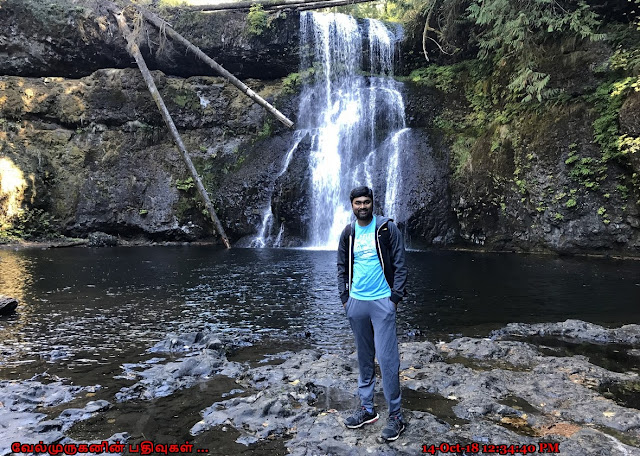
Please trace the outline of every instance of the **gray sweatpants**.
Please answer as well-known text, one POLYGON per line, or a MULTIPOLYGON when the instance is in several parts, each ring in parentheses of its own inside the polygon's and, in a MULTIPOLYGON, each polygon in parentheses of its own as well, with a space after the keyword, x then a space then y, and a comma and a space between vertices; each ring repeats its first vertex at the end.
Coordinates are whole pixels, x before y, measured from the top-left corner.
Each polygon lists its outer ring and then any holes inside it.
POLYGON ((401 416, 401 394, 399 382, 399 370, 400 364, 396 326, 396 306, 388 297, 371 301, 363 301, 349 297, 346 306, 346 313, 355 338, 359 368, 358 390, 362 407, 373 408, 373 402, 375 383, 375 370, 374 357, 377 357, 381 370, 384 396, 388 404, 389 416, 401 416))

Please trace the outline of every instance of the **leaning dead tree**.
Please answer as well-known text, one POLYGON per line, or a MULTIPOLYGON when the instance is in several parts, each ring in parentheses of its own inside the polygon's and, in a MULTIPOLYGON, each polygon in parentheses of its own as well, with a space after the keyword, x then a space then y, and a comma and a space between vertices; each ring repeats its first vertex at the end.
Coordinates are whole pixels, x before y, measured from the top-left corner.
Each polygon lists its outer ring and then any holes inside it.
POLYGON ((290 128, 293 126, 293 122, 265 100, 216 62, 180 34, 171 28, 168 23, 156 15, 142 7, 136 5, 136 8, 145 19, 159 29, 160 32, 165 34, 183 45, 199 58, 255 102, 262 106, 278 120, 286 126, 290 128))
MULTIPOLYGON (((136 38, 128 26, 122 10, 110 1, 106 8, 115 16, 119 28, 127 42, 127 50, 134 58, 141 72, 149 90, 179 150, 183 160, 196 185, 198 191, 213 222, 216 229, 226 248, 230 248, 230 242, 218 217, 212 203, 171 116, 157 88, 136 41, 136 38)), ((172 29, 167 23, 154 14, 134 4, 141 15, 161 31, 175 40, 181 43, 255 102, 262 106, 282 123, 290 128, 294 123, 276 109, 198 48, 172 29)), ((127 5, 131 5, 130 1, 126 0, 127 5)))
POLYGON ((202 198, 214 224, 225 246, 230 249, 230 243, 219 219, 216 214, 215 210, 212 203, 186 148, 167 108, 155 84, 133 35, 127 24, 123 14, 114 12, 118 25, 128 44, 127 49, 136 61, 151 94, 165 122, 171 133, 185 163, 189 172, 196 183, 196 187, 202 198))
POLYGON ((178 7, 182 10, 205 11, 210 12, 228 10, 249 10, 252 6, 257 5, 261 6, 265 10, 277 10, 286 9, 301 10, 325 8, 335 6, 346 6, 354 4, 372 2, 378 0, 252 0, 248 1, 228 1, 216 3, 195 5, 185 5, 178 7))
MULTIPOLYGON (((438 6, 438 0, 432 0, 426 7, 427 14, 423 30, 422 41, 422 47, 424 56, 427 62, 430 60, 427 50, 427 41, 430 40, 436 45, 441 52, 447 55, 454 55, 450 52, 447 52, 437 40, 427 35, 431 32, 435 34, 439 39, 443 39, 444 33, 439 30, 434 28, 430 25, 432 17, 438 8, 443 8, 438 6)), ((450 22, 456 19, 450 19, 449 22, 450 22)), ((448 11, 449 16, 452 11, 448 11)))

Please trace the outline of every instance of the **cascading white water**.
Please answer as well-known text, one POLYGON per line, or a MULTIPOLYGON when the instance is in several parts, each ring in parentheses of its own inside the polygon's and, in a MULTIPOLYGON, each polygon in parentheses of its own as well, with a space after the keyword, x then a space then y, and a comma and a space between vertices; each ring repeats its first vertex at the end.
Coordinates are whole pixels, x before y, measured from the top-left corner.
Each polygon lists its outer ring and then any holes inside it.
POLYGON ((399 173, 399 159, 400 151, 406 149, 401 146, 401 137, 408 129, 404 127, 403 129, 393 134, 393 135, 390 141, 390 152, 387 169, 385 199, 384 206, 386 215, 391 218, 396 219, 398 215, 397 201, 398 199, 398 193, 401 180, 399 173))
MULTIPOLYGON (((304 134, 311 135, 309 162, 311 172, 312 214, 308 247, 335 250, 341 230, 353 217, 348 196, 354 186, 368 185, 385 198, 374 197, 384 214, 395 218, 399 217, 397 200, 400 192, 400 164, 403 151, 401 138, 405 130, 405 109, 398 82, 393 79, 393 58, 398 37, 381 22, 376 20, 366 20, 360 24, 351 16, 340 14, 325 14, 302 12, 300 22, 301 75, 310 81, 303 88, 300 99, 296 143, 288 153, 280 175, 286 171, 291 156, 304 134), (366 43, 368 47, 370 76, 364 76, 363 48, 366 43)), ((272 226, 273 217, 270 206, 264 212, 259 234, 251 241, 254 248, 267 246, 272 226)), ((286 228, 281 226, 277 239, 279 243, 286 228)))
MULTIPOLYGON (((263 248, 269 245, 270 235, 273 223, 273 215, 271 205, 271 199, 273 191, 271 187, 269 194, 269 202, 265 210, 263 211, 261 227, 258 233, 251 241, 249 246, 255 248, 263 248)), ((294 135, 294 143, 285 156, 280 170, 276 177, 276 179, 283 175, 286 171, 293 156, 305 134, 305 131, 297 130, 294 135)), ((275 242, 273 242, 273 246, 279 246, 282 233, 282 226, 275 242)))
POLYGON ((348 194, 353 187, 366 184, 379 191, 386 192, 384 200, 377 198, 375 202, 384 204, 383 213, 396 216, 396 200, 399 190, 398 172, 401 141, 398 136, 405 127, 403 100, 396 81, 392 78, 396 36, 380 21, 367 19, 361 27, 353 17, 339 14, 320 14, 309 12, 301 14, 301 72, 312 71, 314 81, 304 88, 299 110, 299 126, 314 131, 317 136, 316 147, 312 148, 310 165, 313 178, 313 213, 309 247, 334 249, 337 245, 339 234, 352 217, 348 194), (362 53, 364 38, 368 44, 370 77, 364 76, 362 53))

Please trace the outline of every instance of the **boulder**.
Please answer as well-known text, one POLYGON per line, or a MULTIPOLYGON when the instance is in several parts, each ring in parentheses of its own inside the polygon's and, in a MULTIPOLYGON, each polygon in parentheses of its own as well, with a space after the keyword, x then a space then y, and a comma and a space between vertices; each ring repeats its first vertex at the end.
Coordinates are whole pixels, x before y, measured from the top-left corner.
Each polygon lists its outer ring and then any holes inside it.
POLYGON ((15 311, 18 305, 18 300, 14 298, 6 296, 0 296, 0 315, 5 314, 9 314, 15 311))

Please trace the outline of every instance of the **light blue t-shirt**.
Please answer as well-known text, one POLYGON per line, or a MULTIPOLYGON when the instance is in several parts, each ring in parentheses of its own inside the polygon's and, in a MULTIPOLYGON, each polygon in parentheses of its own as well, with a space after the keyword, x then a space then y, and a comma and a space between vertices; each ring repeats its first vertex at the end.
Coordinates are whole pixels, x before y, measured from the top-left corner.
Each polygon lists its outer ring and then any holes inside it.
POLYGON ((385 279, 383 270, 377 255, 375 239, 376 217, 374 216, 370 224, 362 228, 356 221, 355 227, 353 281, 350 290, 350 296, 356 299, 363 300, 373 300, 380 299, 391 296, 391 290, 385 279))

